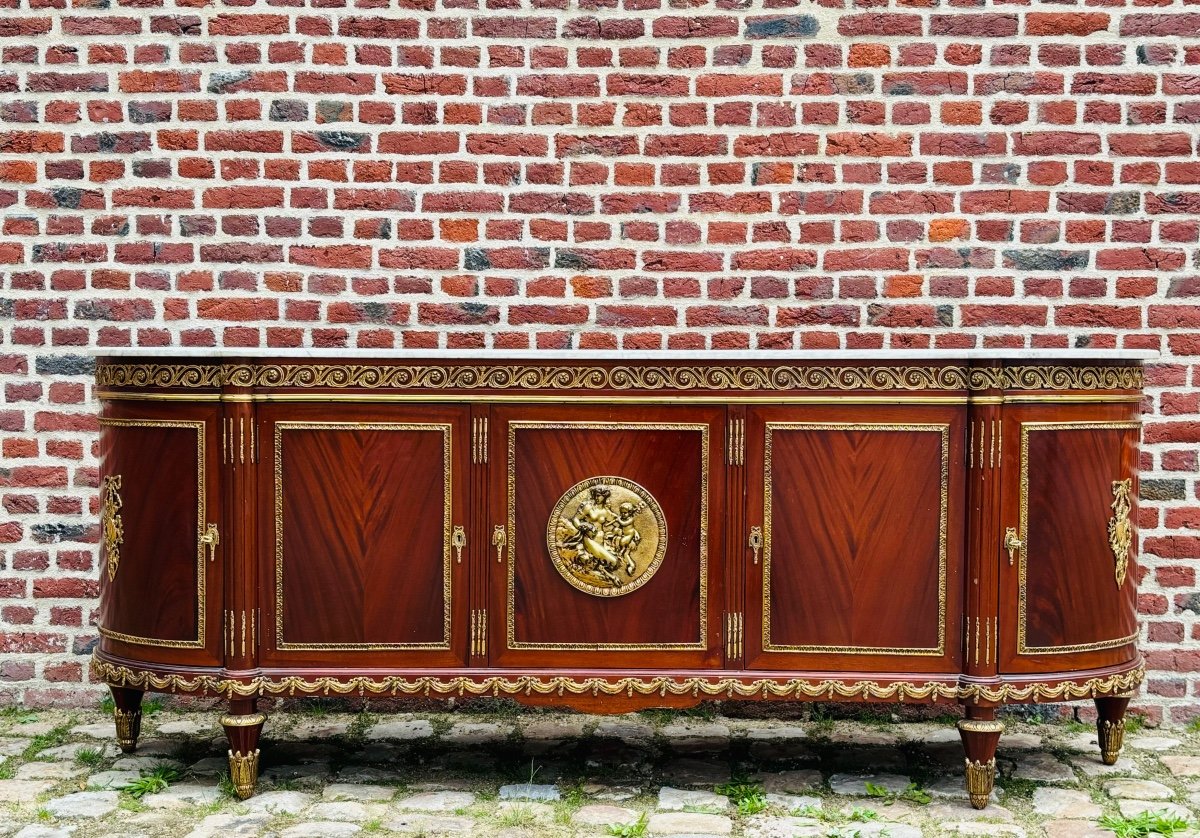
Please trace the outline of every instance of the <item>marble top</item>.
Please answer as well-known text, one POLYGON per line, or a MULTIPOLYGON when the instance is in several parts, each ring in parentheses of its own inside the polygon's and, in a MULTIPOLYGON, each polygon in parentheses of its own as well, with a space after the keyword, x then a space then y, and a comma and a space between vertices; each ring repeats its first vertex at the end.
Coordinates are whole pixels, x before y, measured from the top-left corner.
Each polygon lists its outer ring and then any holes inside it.
POLYGON ((393 360, 428 361, 582 361, 636 362, 643 361, 686 361, 699 362, 732 361, 828 362, 873 360, 878 361, 918 361, 947 362, 969 360, 1056 361, 1074 362, 1095 361, 1155 361, 1161 356, 1153 350, 1013 349, 916 350, 910 349, 836 350, 712 350, 606 351, 480 350, 361 350, 308 348, 276 349, 251 348, 243 349, 195 347, 133 348, 114 348, 91 349, 91 356, 118 359, 291 359, 383 361, 393 360))

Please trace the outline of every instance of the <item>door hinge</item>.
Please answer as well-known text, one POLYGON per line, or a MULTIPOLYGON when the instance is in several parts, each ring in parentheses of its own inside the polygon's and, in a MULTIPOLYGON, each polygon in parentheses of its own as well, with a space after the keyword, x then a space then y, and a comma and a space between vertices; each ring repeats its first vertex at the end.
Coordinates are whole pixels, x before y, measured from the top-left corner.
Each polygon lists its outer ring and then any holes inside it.
POLYGON ((472 463, 486 464, 488 460, 488 448, 487 444, 488 426, 488 417, 477 417, 472 420, 472 463))
POLYGON ((731 660, 743 658, 744 653, 744 615, 740 612, 726 612, 725 619, 726 658, 731 660))
POLYGON ((745 445, 745 423, 743 419, 735 418, 728 422, 726 431, 727 465, 744 465, 745 445))
POLYGON ((982 665, 991 666, 991 653, 997 640, 998 619, 994 617, 967 617, 964 638, 964 659, 975 666, 980 666, 980 654, 983 653, 982 665))
POLYGON ((1003 427, 1002 420, 998 419, 978 421, 978 433, 976 429, 976 423, 972 421, 969 427, 969 449, 968 462, 969 468, 994 469, 998 461, 1002 461, 1003 427))
POLYGON ((470 652, 472 656, 486 656, 487 642, 487 609, 476 609, 471 611, 470 652))

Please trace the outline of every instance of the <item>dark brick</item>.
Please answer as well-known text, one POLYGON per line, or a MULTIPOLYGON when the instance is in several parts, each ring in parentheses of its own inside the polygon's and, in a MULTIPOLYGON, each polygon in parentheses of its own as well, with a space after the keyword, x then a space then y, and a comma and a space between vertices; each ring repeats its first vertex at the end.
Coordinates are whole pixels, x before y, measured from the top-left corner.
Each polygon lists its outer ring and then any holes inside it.
POLYGON ((89 526, 82 524, 51 523, 53 524, 36 524, 31 527, 31 532, 35 541, 39 543, 54 543, 64 541, 84 541, 88 535, 89 526))
POLYGON ((95 370, 95 362, 93 358, 83 355, 61 354, 63 355, 52 355, 38 356, 35 361, 35 369, 37 373, 48 375, 93 375, 95 370))
POLYGON ((592 268, 591 262, 578 254, 568 250, 560 250, 555 252, 555 260, 554 267, 556 268, 580 271, 586 271, 592 268))
POLYGON ((215 94, 221 94, 226 92, 229 87, 238 84, 247 80, 254 74, 249 70, 238 70, 234 71, 226 71, 214 72, 211 77, 207 88, 207 92, 215 94))
POLYGON ((464 263, 464 268, 467 270, 477 271, 490 269, 492 265, 485 251, 479 248, 469 248, 465 250, 464 263))
POLYGON ((308 120, 308 104, 298 100, 273 100, 269 110, 269 119, 273 121, 281 121, 296 122, 308 120))
POLYGON ((312 134, 320 143, 328 148, 338 150, 356 150, 362 147, 365 143, 369 143, 369 135, 364 133, 336 131, 320 131, 312 134))
POLYGON ((83 193, 81 189, 73 187, 57 187, 51 190, 51 194, 57 206, 61 208, 70 209, 78 209, 80 204, 83 193))
POLYGON ((1013 249, 1001 251, 1005 261, 1020 270, 1033 271, 1055 271, 1086 268, 1090 257, 1086 251, 1033 250, 1021 250, 1013 249))
POLYGON ((1186 482, 1182 479, 1142 479, 1140 483, 1139 497, 1143 500, 1161 501, 1174 500, 1184 500, 1186 496, 1186 482))
POLYGON ((745 38, 812 37, 819 32, 819 24, 815 17, 808 15, 785 15, 787 16, 753 17, 747 19, 744 28, 745 38))

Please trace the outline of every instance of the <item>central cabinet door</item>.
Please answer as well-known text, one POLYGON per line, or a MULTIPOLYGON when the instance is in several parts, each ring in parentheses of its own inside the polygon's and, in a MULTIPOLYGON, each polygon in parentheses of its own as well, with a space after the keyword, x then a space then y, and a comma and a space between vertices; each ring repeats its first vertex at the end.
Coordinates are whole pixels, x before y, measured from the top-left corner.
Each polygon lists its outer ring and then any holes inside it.
POLYGON ((260 484, 265 564, 259 577, 265 580, 263 664, 414 667, 459 665, 465 662, 468 610, 466 575, 470 560, 466 547, 469 453, 468 408, 447 405, 339 408, 335 422, 326 406, 268 404, 260 411, 264 473, 260 484))
POLYGON ((958 669, 962 607, 963 406, 928 405, 849 407, 812 405, 750 408, 747 415, 747 527, 759 548, 747 551, 745 635, 746 667, 753 669, 889 672, 950 672, 958 669))
POLYGON ((721 611, 723 577, 718 544, 723 544, 724 464, 714 442, 722 439, 725 409, 707 406, 536 406, 494 406, 491 412, 490 479, 492 549, 489 561, 489 646, 492 665, 601 668, 714 667, 720 663, 720 641, 711 615, 721 611))

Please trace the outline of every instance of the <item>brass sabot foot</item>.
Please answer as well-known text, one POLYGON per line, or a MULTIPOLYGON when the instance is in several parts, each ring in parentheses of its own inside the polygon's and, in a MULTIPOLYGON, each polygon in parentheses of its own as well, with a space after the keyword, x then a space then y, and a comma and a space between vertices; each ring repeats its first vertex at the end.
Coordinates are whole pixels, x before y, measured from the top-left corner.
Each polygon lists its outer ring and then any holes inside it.
POLYGON ((140 710, 125 711, 115 707, 113 713, 117 739, 120 749, 125 753, 131 753, 135 751, 140 732, 140 727, 142 714, 140 710))
POLYGON ((1097 720, 1097 729, 1102 761, 1106 765, 1112 765, 1116 763, 1123 745, 1125 730, 1124 717, 1118 721, 1110 721, 1102 719, 1097 720))
POLYGON ((256 788, 260 751, 257 749, 252 752, 244 755, 239 752, 228 750, 228 756, 231 782, 239 799, 245 800, 254 795, 256 788))
POLYGON ((988 805, 994 786, 996 765, 994 757, 985 763, 979 761, 965 760, 966 778, 966 785, 971 805, 976 809, 983 809, 988 805))

